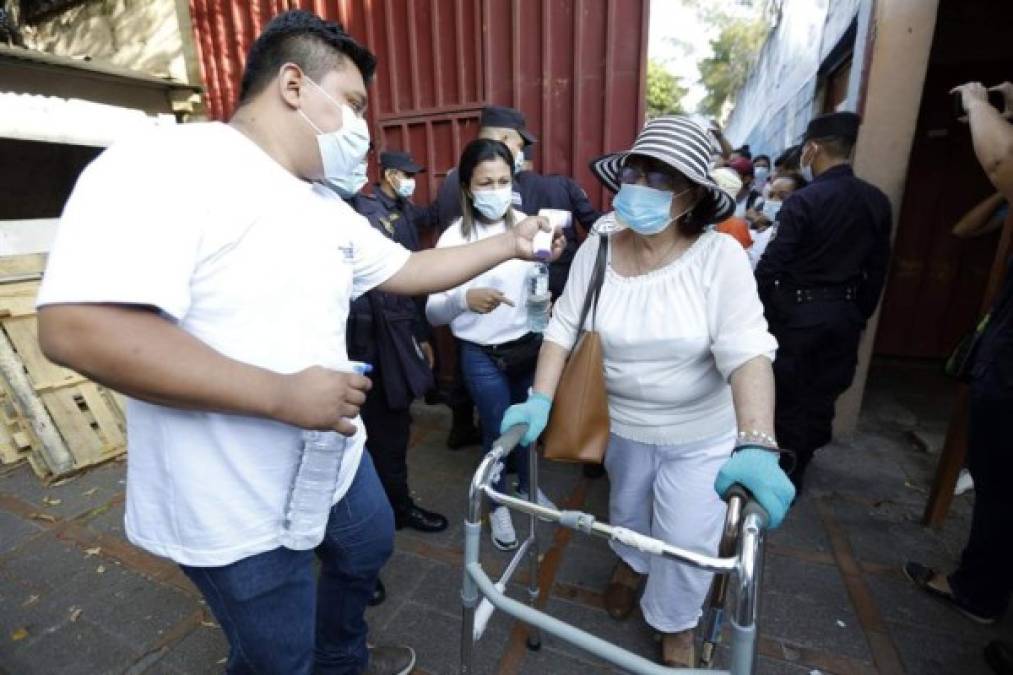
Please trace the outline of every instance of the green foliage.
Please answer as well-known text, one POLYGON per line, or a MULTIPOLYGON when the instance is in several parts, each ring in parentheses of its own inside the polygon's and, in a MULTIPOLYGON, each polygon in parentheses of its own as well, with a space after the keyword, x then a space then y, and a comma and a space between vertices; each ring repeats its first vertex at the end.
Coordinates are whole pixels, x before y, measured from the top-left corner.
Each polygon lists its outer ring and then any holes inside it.
POLYGON ((650 119, 663 115, 684 113, 682 100, 689 90, 681 84, 679 77, 668 71, 664 65, 656 60, 650 59, 647 66, 646 89, 647 114, 650 119))
POLYGON ((768 33, 769 25, 763 15, 752 18, 739 18, 717 15, 708 16, 720 27, 718 35, 711 42, 712 55, 699 63, 700 81, 708 92, 700 105, 701 112, 717 117, 721 116, 727 102, 733 102, 736 95, 747 80, 752 67, 768 33))

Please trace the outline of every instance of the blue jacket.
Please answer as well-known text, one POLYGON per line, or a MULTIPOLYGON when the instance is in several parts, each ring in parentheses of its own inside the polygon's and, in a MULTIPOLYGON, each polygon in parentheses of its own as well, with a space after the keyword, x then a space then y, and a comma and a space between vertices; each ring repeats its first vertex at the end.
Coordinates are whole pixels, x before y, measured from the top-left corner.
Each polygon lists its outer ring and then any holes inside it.
MULTIPOLYGON (((346 341, 350 359, 368 362, 375 367, 374 379, 379 379, 391 409, 407 409, 415 398, 422 395, 433 386, 433 376, 418 345, 431 339, 431 329, 424 316, 425 298, 414 298, 373 290, 351 302, 346 341)), ((356 211, 365 217, 375 229, 411 251, 420 250, 419 239, 414 221, 404 215, 412 209, 410 202, 399 198, 391 199, 375 185, 373 195, 357 194, 348 202, 356 211)))

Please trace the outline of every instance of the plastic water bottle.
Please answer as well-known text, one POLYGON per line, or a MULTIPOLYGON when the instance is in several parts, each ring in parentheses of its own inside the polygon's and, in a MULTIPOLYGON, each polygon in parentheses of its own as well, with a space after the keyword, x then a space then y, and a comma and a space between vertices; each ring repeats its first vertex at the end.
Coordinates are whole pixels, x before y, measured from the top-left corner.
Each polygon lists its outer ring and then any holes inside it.
MULTIPOLYGON (((306 550, 315 548, 322 541, 328 520, 348 438, 334 431, 304 430, 302 434, 303 446, 299 466, 294 477, 284 515, 283 528, 280 540, 284 547, 294 550, 306 550)), ((349 362, 336 369, 345 372, 354 372, 365 376, 372 369, 370 365, 357 362, 349 362)))
POLYGON ((538 263, 533 265, 527 276, 526 283, 526 300, 529 331, 534 332, 544 332, 548 325, 551 297, 548 286, 549 280, 549 270, 545 264, 538 263))

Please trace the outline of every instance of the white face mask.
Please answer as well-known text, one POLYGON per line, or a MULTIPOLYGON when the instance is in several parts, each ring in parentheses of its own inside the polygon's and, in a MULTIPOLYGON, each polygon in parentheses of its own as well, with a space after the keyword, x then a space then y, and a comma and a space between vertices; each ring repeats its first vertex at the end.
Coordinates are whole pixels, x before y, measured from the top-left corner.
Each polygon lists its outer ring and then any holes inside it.
POLYGON ((332 103, 339 108, 342 118, 342 127, 332 132, 323 132, 300 108, 299 113, 315 131, 322 162, 325 181, 336 181, 347 180, 363 161, 368 151, 370 143, 369 129, 365 119, 357 115, 347 104, 339 103, 310 78, 306 75, 305 79, 309 82, 332 103))
POLYGON ((364 159, 352 172, 341 177, 333 179, 329 178, 324 178, 322 182, 344 199, 349 199, 360 191, 368 181, 367 172, 367 163, 364 159))
POLYGON ((523 170, 525 159, 523 150, 519 150, 514 156, 514 172, 518 173, 523 170))
POLYGON ((501 188, 473 191, 472 200, 475 208, 487 219, 491 221, 501 220, 505 215, 512 202, 513 193, 512 186, 506 186, 501 188))
MULTIPOLYGON (((814 152, 810 157, 810 163, 806 164, 800 157, 800 167, 803 178, 808 182, 812 182, 815 177, 813 172, 812 163, 816 153, 814 152)), ((803 150, 803 156, 804 154, 804 148, 803 150)))
POLYGON ((403 178, 398 181, 398 184, 396 190, 397 194, 402 198, 407 199, 413 194, 416 186, 415 179, 411 178, 403 178))
POLYGON ((763 205, 762 212, 765 217, 772 222, 776 222, 778 213, 782 205, 782 201, 767 199, 763 205))

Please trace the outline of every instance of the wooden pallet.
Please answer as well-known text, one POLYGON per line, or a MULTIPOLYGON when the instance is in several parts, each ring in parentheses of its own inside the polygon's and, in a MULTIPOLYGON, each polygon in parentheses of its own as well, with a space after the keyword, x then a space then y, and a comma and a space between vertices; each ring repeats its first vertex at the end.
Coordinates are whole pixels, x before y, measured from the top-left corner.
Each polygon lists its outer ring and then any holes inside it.
MULTIPOLYGON (((76 373, 52 363, 42 353, 38 340, 37 318, 34 306, 40 283, 32 265, 40 271, 45 259, 15 261, 14 257, 0 263, 0 369, 15 428, 11 436, 13 444, 27 443, 31 464, 41 478, 57 478, 120 456, 127 450, 122 400, 76 373), (4 277, 13 280, 3 284, 4 277)), ((24 453, 23 447, 6 454, 15 459, 24 453)), ((0 429, 0 446, 4 438, 0 429)))

